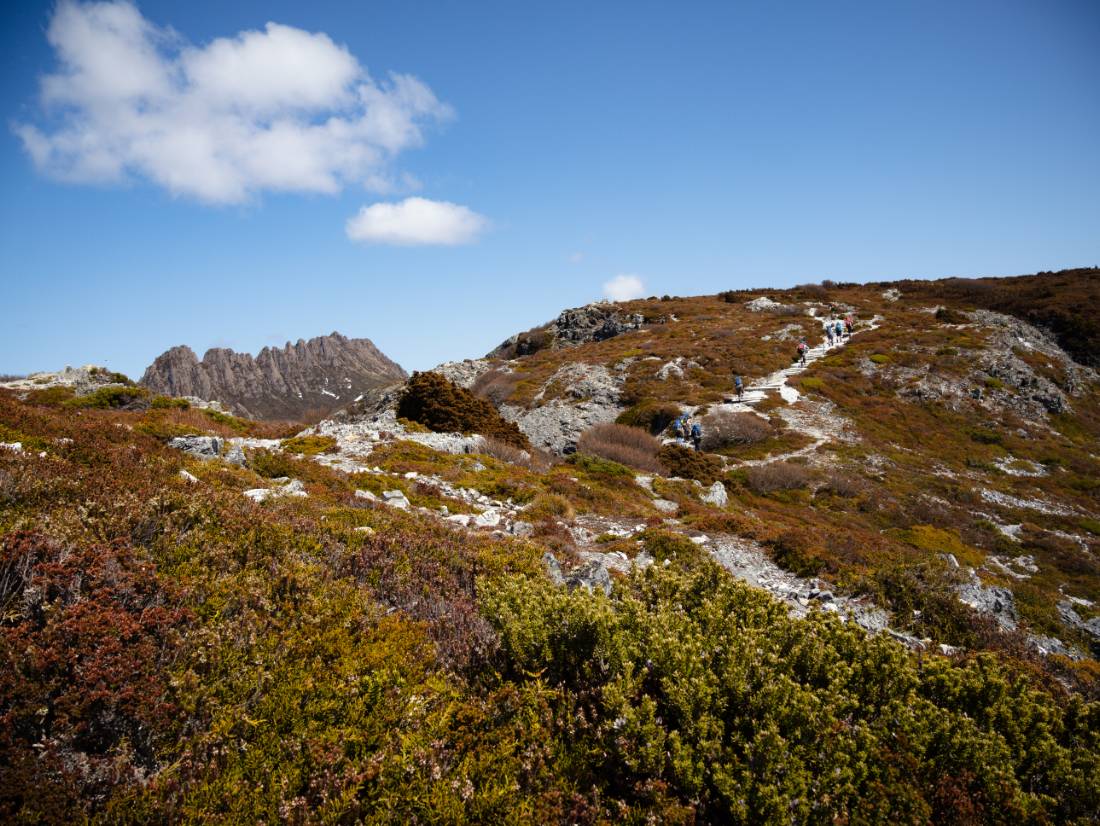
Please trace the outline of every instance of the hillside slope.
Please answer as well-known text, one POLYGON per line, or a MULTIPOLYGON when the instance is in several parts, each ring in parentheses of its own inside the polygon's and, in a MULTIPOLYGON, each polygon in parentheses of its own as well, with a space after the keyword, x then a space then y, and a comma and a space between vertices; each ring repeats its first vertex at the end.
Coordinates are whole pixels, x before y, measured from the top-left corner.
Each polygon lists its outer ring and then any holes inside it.
POLYGON ((0 819, 33 822, 182 822, 907 823, 1093 822, 1100 805, 1100 506, 1100 389, 1095 372, 1071 359, 1051 337, 1011 315, 889 287, 812 287, 582 308, 562 314, 553 334, 519 337, 491 358, 441 365, 438 376, 382 391, 295 436, 211 411, 155 406, 103 409, 45 390, 0 398, 0 819), (684 412, 703 424, 701 452, 680 446, 666 425, 684 412), (834 311, 855 316, 853 333, 829 344, 823 321, 834 311), (557 454, 481 436, 511 434, 502 417, 557 454), (446 377, 460 411, 435 410, 446 377), (801 335, 812 345, 804 365, 792 362, 801 335), (744 376, 746 393, 733 394, 732 371, 744 376))
POLYGON ((176 346, 160 355, 145 372, 140 383, 154 392, 175 396, 189 396, 218 401, 240 415, 257 419, 278 420, 302 420, 318 417, 346 405, 370 390, 403 379, 406 375, 403 369, 380 352, 369 339, 350 339, 335 332, 329 335, 286 344, 283 348, 265 348, 255 357, 223 348, 209 349, 200 361, 188 346, 176 346))

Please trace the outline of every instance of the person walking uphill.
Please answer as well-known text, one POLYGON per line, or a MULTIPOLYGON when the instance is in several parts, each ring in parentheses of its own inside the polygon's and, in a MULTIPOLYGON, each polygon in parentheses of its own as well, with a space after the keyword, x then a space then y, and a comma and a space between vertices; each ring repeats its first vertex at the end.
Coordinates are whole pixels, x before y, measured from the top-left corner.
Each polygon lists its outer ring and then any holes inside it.
POLYGON ((695 452, 699 452, 701 448, 702 433, 702 429, 699 422, 694 422, 691 427, 691 437, 695 452))
POLYGON ((734 380, 734 386, 736 395, 739 402, 743 400, 744 389, 742 375, 735 375, 734 380))
POLYGON ((801 366, 806 367, 806 354, 809 348, 809 347, 805 339, 803 337, 798 346, 798 356, 801 366))

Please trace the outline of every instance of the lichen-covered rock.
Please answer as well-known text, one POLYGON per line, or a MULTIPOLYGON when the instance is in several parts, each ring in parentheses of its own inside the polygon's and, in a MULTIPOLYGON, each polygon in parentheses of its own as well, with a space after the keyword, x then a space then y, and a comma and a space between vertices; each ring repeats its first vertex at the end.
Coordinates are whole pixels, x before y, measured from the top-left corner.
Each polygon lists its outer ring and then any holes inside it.
POLYGON ((195 435, 189 436, 176 437, 169 440, 168 446, 200 458, 214 458, 220 456, 223 443, 221 438, 214 436, 207 436, 195 435))
POLYGON ((728 494, 723 484, 719 481, 715 481, 705 493, 700 498, 703 503, 712 505, 716 507, 724 507, 728 502, 728 494))

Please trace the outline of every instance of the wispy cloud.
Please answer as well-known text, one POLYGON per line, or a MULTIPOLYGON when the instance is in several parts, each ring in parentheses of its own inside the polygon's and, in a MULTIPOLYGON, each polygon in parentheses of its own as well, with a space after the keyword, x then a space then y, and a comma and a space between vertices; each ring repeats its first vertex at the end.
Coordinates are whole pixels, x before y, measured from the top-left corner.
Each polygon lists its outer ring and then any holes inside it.
POLYGON ((419 197, 411 197, 395 203, 383 202, 365 206, 346 223, 346 232, 350 239, 364 243, 403 245, 457 245, 471 243, 490 225, 488 219, 465 206, 443 201, 435 201, 419 197))
POLYGON ((274 23, 195 47, 183 41, 174 31, 152 24, 129 2, 78 3, 64 0, 55 9, 46 34, 58 60, 57 71, 41 78, 40 97, 44 109, 43 124, 18 123, 14 129, 39 170, 71 182, 113 182, 142 177, 174 193, 213 203, 239 203, 265 191, 336 193, 349 183, 392 192, 405 179, 392 171, 393 160, 402 150, 422 144, 424 126, 451 118, 452 109, 439 101, 429 87, 412 75, 392 73, 382 79, 372 78, 351 52, 328 36, 274 23))
POLYGON ((643 297, 646 289, 643 281, 639 276, 632 274, 620 274, 603 284, 603 291, 605 298, 614 301, 627 301, 643 297))

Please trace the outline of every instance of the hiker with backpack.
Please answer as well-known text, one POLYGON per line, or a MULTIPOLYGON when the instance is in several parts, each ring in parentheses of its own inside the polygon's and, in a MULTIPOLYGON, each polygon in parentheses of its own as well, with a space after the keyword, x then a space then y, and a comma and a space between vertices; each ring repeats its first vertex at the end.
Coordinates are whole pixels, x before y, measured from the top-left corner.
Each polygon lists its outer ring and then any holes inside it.
POLYGON ((835 324, 835 334, 838 341, 842 340, 843 336, 844 329, 844 325, 842 321, 838 319, 835 324))
POLYGON ((690 437, 690 429, 688 416, 684 414, 677 420, 676 429, 676 435, 681 444, 686 444, 690 437))
POLYGON ((738 374, 734 378, 734 386, 736 395, 739 402, 743 400, 744 389, 742 376, 738 374))
POLYGON ((854 324, 853 317, 849 314, 845 319, 844 323, 845 327, 846 335, 850 338, 854 324))
POLYGON ((692 424, 690 433, 695 452, 699 452, 701 448, 702 432, 701 424, 698 421, 692 424))
POLYGON ((826 324, 825 328, 828 346, 832 347, 834 343, 834 330, 832 322, 826 324))
POLYGON ((804 368, 806 365, 806 354, 809 348, 809 347, 804 337, 798 345, 798 358, 801 364, 804 368))

